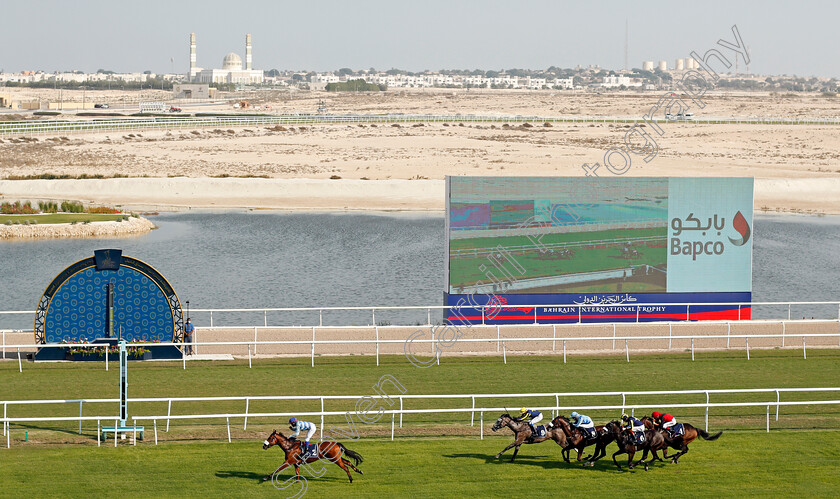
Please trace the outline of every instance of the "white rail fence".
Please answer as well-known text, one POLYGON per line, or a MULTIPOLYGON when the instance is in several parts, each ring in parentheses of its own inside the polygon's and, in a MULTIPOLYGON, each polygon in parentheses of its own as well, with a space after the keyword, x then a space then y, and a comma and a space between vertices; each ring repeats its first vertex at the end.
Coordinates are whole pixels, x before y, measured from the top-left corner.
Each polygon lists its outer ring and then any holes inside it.
MULTIPOLYGON (((28 135, 59 133, 65 134, 120 130, 189 128, 215 126, 301 125, 306 124, 376 123, 461 122, 513 123, 538 122, 569 123, 637 123, 640 119, 631 117, 624 118, 599 116, 543 116, 471 115, 393 114, 377 115, 333 114, 329 115, 309 114, 288 114, 286 115, 181 117, 125 118, 111 118, 78 120, 11 122, 0 124, 0 135, 28 135)), ((705 124, 805 125, 840 125, 840 118, 833 117, 819 118, 753 118, 699 117, 691 120, 679 121, 664 119, 652 120, 658 123, 705 124)))
MULTIPOLYGON (((523 404, 522 399, 544 398, 554 398, 555 405, 531 407, 543 411, 550 411, 553 417, 564 411, 579 410, 593 411, 618 410, 619 414, 629 410, 634 414, 637 409, 658 409, 705 408, 704 420, 706 432, 709 430, 710 408, 766 407, 766 431, 770 432, 770 408, 775 407, 775 420, 779 421, 779 408, 788 406, 825 405, 840 405, 840 400, 781 401, 782 393, 813 393, 840 392, 840 387, 815 387, 809 388, 715 389, 709 390, 578 392, 558 392, 510 394, 394 395, 388 398, 399 399, 399 409, 385 410, 381 414, 391 416, 391 441, 395 438, 397 423, 402 429, 404 414, 470 414, 470 426, 475 426, 476 412, 479 416, 480 438, 484 437, 484 413, 508 413, 508 408, 477 406, 475 401, 485 399, 515 399, 510 403, 523 404), (459 399, 470 402, 470 407, 461 407, 437 409, 404 409, 405 401, 424 399, 448 400, 459 399), (652 396, 667 395, 674 396, 705 395, 706 403, 628 403, 628 397, 652 396), (710 402, 711 395, 774 394, 776 400, 749 402, 710 402), (614 397, 621 396, 621 404, 607 405, 561 405, 561 398, 598 397, 614 397)), ((158 442, 157 421, 166 421, 166 432, 170 431, 170 420, 225 419, 228 442, 231 442, 230 418, 243 419, 243 431, 247 429, 248 419, 299 416, 320 418, 320 438, 324 436, 325 416, 345 416, 348 411, 325 411, 325 403, 330 401, 359 400, 362 396, 354 395, 336 396, 256 396, 137 398, 128 399, 128 403, 134 406, 140 403, 168 403, 167 415, 131 417, 135 444, 138 421, 152 421, 156 446, 158 442), (172 402, 218 402, 245 401, 245 411, 241 413, 191 414, 172 415, 172 402), (251 401, 319 401, 321 410, 306 412, 249 412, 251 401)), ((2 421, 8 449, 11 441, 11 423, 79 421, 78 433, 82 434, 83 421, 97 421, 97 441, 99 442, 101 421, 109 422, 118 419, 111 416, 83 416, 83 404, 119 403, 119 399, 72 399, 68 400, 32 400, 2 401, 4 411, 2 421), (8 417, 8 407, 50 404, 74 404, 79 404, 79 416, 41 417, 8 417)))
MULTIPOLYGON (((578 324, 593 324, 583 322, 583 315, 586 308, 635 308, 636 315, 635 320, 621 321, 617 323, 645 322, 642 308, 659 306, 676 307, 685 307, 684 321, 692 321, 691 307, 714 306, 723 306, 738 307, 738 320, 741 320, 741 311, 746 308, 763 307, 783 310, 787 308, 787 320, 792 320, 794 307, 831 306, 837 310, 836 318, 840 320, 840 301, 799 301, 797 302, 710 302, 706 303, 696 302, 660 303, 606 303, 560 304, 556 303, 501 306, 473 305, 468 303, 456 305, 384 306, 316 307, 273 307, 251 308, 195 308, 189 311, 190 314, 201 313, 209 315, 209 326, 214 328, 214 312, 217 320, 221 313, 263 313, 263 326, 269 326, 268 312, 297 312, 318 313, 318 326, 324 326, 324 312, 366 312, 370 314, 371 321, 368 325, 372 326, 377 324, 376 313, 400 311, 426 311, 427 325, 433 325, 431 315, 433 310, 454 310, 469 309, 480 310, 482 325, 489 319, 487 311, 504 310, 526 306, 534 308, 534 324, 538 324, 538 308, 557 308, 578 309, 578 324)), ((33 310, 25 311, 0 311, 0 316, 32 316, 33 310)), ((259 325, 251 323, 226 327, 250 327, 259 325)), ((271 324, 276 327, 294 327, 294 325, 271 324)), ((775 317, 779 321, 785 317, 775 317)), ((402 324, 409 327, 413 324, 402 324)))
MULTIPOLYGON (((695 343, 699 341, 725 340, 728 350, 733 339, 744 339, 746 359, 750 361, 750 339, 780 339, 779 347, 792 347, 788 340, 801 337, 802 358, 807 359, 807 349, 806 338, 838 338, 837 344, 840 348, 840 332, 830 333, 786 332, 788 323, 828 323, 840 325, 840 321, 807 321, 749 321, 753 323, 778 324, 783 328, 780 334, 731 334, 732 321, 705 321, 701 324, 718 324, 727 326, 727 334, 673 334, 674 326, 685 325, 685 323, 643 323, 647 325, 668 325, 668 335, 617 335, 617 328, 620 324, 612 323, 613 334, 609 336, 557 336, 557 325, 542 325, 538 327, 552 330, 552 337, 501 337, 501 326, 496 326, 496 337, 475 338, 465 337, 457 339, 456 343, 495 343, 497 352, 501 353, 504 364, 507 364, 507 343, 552 342, 551 352, 557 352, 557 344, 562 345, 563 363, 567 363, 567 344, 577 342, 607 341, 612 343, 612 349, 616 350, 616 344, 623 341, 626 361, 630 362, 630 342, 668 340, 668 351, 672 348, 673 340, 690 340, 691 361, 695 360, 695 343)), ((317 327, 304 328, 312 332, 311 340, 274 340, 262 341, 257 339, 260 327, 254 327, 254 341, 196 341, 202 328, 196 328, 195 342, 127 343, 127 347, 175 346, 181 348, 191 344, 198 351, 198 346, 247 346, 248 365, 251 369, 257 346, 281 345, 285 346, 302 345, 310 346, 311 367, 315 367, 316 345, 375 345, 376 366, 380 366, 380 349, 381 345, 408 344, 407 339, 381 339, 378 330, 389 328, 385 326, 373 326, 375 339, 316 339, 317 327)), ((22 372, 21 348, 33 350, 44 347, 90 348, 96 350, 104 349, 103 344, 90 343, 66 344, 55 343, 43 344, 23 344, 5 345, 5 335, 1 353, 5 359, 7 349, 15 349, 19 366, 19 372, 22 372)), ((438 365, 444 352, 435 346, 445 340, 436 337, 433 329, 429 331, 431 338, 411 339, 410 344, 431 344, 429 356, 435 358, 438 365)), ((108 356, 104 354, 105 369, 109 370, 108 356)), ((183 370, 189 357, 185 355, 182 359, 183 370)), ((812 345, 816 348, 826 348, 833 345, 812 345)), ((421 352, 412 352, 416 356, 426 356, 421 352)), ((365 350, 359 355, 370 355, 365 350)), ((733 322, 737 326, 744 322, 733 322)), ((652 350, 646 346, 645 351, 652 350)))

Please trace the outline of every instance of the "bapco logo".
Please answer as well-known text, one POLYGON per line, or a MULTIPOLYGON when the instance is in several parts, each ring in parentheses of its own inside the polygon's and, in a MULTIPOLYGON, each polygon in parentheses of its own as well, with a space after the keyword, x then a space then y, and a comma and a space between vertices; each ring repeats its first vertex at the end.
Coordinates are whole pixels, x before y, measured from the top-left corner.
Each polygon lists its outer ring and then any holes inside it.
POLYGON ((740 211, 738 211, 733 220, 732 224, 734 229, 742 236, 738 239, 730 237, 728 238, 733 245, 738 246, 742 246, 748 242, 751 234, 750 226, 740 211))

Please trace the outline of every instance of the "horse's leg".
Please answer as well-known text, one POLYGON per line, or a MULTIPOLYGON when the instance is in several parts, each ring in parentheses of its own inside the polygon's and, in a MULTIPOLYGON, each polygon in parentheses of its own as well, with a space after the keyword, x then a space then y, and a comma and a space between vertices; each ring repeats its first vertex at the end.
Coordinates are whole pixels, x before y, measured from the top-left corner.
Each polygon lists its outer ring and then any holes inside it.
POLYGON ((561 454, 562 454, 563 458, 566 463, 570 463, 570 453, 571 447, 564 447, 561 454))
POLYGON ((354 471, 358 473, 363 475, 363 472, 357 468, 348 460, 344 458, 342 458, 342 462, 347 466, 349 467, 354 471))
POLYGON ((335 460, 331 459, 336 464, 345 471, 351 483, 353 482, 353 480, 349 469, 345 463, 345 460, 340 457, 339 453, 338 456, 335 460))
POLYGON ((673 461, 672 459, 673 464, 678 464, 678 461, 681 456, 687 453, 689 449, 688 448, 687 444, 683 444, 683 446, 680 452, 675 455, 674 454, 673 461))
POLYGON ((278 468, 270 475, 263 478, 263 482, 271 479, 271 477, 277 474, 285 468, 291 465, 291 461, 287 460, 278 468))
POLYGON ((294 465, 295 469, 296 481, 299 481, 301 477, 300 476, 300 466, 297 464, 294 465))
POLYGON ((510 462, 513 462, 520 448, 521 443, 520 445, 516 445, 513 455, 510 462))
POLYGON ((616 455, 618 455, 624 453, 625 451, 623 448, 619 447, 619 450, 615 452, 612 456, 612 458, 618 469, 621 469, 621 467, 617 460, 616 459, 616 455))
POLYGON ((494 457, 497 459, 500 458, 500 457, 503 453, 517 445, 517 440, 515 440, 515 441, 506 447, 494 457))
POLYGON ((628 469, 632 469, 636 466, 633 462, 633 458, 635 454, 635 448, 631 448, 633 449, 627 451, 628 455, 628 469))

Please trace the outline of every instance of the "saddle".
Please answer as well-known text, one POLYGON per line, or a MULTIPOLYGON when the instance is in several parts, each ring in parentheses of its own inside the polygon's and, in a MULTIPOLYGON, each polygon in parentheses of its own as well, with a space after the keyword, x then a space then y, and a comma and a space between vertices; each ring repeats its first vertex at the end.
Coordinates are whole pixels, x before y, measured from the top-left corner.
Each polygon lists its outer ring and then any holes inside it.
POLYGON ((596 430, 593 428, 580 428, 579 430, 586 440, 593 440, 597 439, 598 435, 596 430))
POLYGON ((673 437, 684 435, 685 433, 684 427, 682 423, 678 423, 671 428, 672 436, 673 437))
POLYGON ((541 438, 546 436, 547 434, 547 430, 545 425, 540 425, 536 427, 535 428, 532 424, 531 426, 532 432, 532 436, 535 438, 541 438))

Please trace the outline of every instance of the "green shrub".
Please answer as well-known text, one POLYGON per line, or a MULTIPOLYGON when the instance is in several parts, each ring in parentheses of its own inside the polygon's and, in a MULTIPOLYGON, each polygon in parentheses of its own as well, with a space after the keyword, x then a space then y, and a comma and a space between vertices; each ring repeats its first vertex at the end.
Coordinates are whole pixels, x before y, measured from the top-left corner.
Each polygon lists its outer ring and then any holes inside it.
POLYGON ((69 213, 84 213, 84 208, 82 204, 78 202, 70 201, 63 201, 61 205, 61 211, 69 213))

